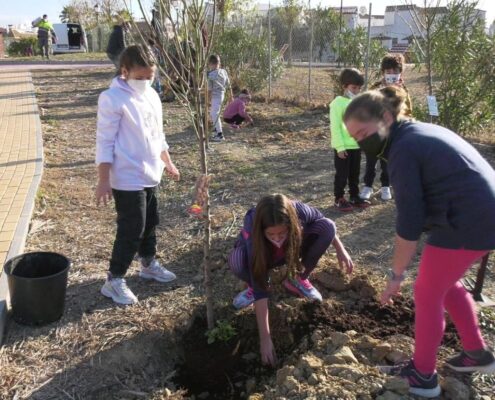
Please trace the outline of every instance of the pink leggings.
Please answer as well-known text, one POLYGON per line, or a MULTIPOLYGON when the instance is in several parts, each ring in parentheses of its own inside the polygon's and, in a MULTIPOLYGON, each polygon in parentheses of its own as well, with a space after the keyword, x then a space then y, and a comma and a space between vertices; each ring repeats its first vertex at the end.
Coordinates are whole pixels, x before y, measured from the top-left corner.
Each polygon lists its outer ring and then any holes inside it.
POLYGON ((473 299, 460 282, 466 270, 477 260, 485 255, 488 251, 460 250, 447 249, 426 245, 422 254, 418 275, 414 287, 415 315, 415 350, 413 360, 418 371, 424 374, 432 374, 435 370, 437 352, 444 334, 445 324, 444 310, 448 312, 459 334, 463 348, 468 351, 483 349, 485 345, 479 327, 473 299))

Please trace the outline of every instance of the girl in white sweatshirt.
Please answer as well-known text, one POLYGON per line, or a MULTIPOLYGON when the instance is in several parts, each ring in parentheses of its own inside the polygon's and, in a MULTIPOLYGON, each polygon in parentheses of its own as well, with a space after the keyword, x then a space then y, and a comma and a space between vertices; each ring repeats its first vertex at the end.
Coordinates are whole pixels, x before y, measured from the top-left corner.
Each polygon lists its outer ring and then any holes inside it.
POLYGON ((104 296, 112 298, 114 302, 127 305, 137 303, 137 298, 127 286, 124 276, 137 252, 141 265, 140 277, 147 279, 154 279, 160 282, 169 282, 177 277, 165 268, 155 259, 156 249, 156 236, 155 229, 158 223, 158 211, 157 190, 164 168, 170 177, 178 181, 181 175, 171 160, 163 131, 162 106, 158 95, 151 87, 156 68, 152 53, 144 46, 129 46, 122 53, 120 59, 120 76, 113 79, 110 88, 100 94, 98 102, 97 134, 96 143, 96 163, 98 167, 98 181, 96 189, 96 198, 98 206, 102 202, 106 205, 108 200, 114 197, 117 214, 117 233, 113 248, 107 280, 100 291, 104 296))

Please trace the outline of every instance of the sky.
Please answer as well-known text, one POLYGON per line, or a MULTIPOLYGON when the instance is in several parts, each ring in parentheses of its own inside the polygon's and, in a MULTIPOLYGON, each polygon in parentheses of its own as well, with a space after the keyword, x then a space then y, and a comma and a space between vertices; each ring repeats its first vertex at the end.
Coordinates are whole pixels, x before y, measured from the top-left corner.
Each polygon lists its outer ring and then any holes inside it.
MULTIPOLYGON (((71 0, 47 0, 43 1, 37 0, 0 0, 0 27, 7 27, 8 24, 18 25, 23 24, 29 25, 32 20, 39 16, 46 13, 52 22, 60 22, 58 17, 64 5, 68 4, 71 0)), ((344 6, 368 7, 370 2, 373 4, 372 9, 372 14, 384 14, 385 7, 389 5, 397 5, 404 4, 406 0, 343 0, 344 6)), ((489 26, 495 18, 495 0, 479 0, 479 8, 487 11, 487 23, 489 26)), ((340 6, 340 0, 311 0, 311 4, 315 6, 319 4, 323 6, 340 6)), ((137 0, 127 0, 127 4, 131 6, 136 16, 140 13, 137 0)), ((269 0, 251 0, 263 4, 267 4, 269 0)), ((272 0, 271 3, 275 5, 282 3, 282 0, 272 0)), ((425 4, 423 0, 413 2, 419 5, 425 4)), ((143 3, 148 3, 150 0, 144 0, 143 3)), ((445 4, 446 0, 441 2, 445 4)), ((306 2, 307 0, 299 0, 306 2)))

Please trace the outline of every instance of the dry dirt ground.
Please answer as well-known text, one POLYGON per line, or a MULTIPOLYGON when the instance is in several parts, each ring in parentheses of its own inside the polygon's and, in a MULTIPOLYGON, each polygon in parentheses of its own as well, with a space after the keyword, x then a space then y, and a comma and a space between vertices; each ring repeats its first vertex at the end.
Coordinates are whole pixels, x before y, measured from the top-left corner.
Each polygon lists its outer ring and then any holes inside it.
MULTIPOLYGON (((163 181, 160 190, 159 258, 179 278, 171 284, 144 282, 137 277, 137 264, 131 267, 127 282, 141 302, 133 307, 120 308, 100 294, 115 232, 115 214, 112 205, 97 208, 94 201, 95 171, 94 160, 97 95, 108 86, 113 72, 109 67, 87 71, 35 72, 35 85, 42 116, 45 157, 45 170, 27 243, 27 251, 48 250, 64 253, 72 260, 64 315, 60 321, 43 327, 25 327, 12 322, 4 345, 0 350, 0 399, 98 399, 181 398, 188 395, 197 398, 238 399, 253 393, 252 398, 337 399, 409 398, 398 387, 392 388, 372 365, 410 353, 413 313, 409 290, 414 273, 405 285, 405 298, 392 308, 380 309, 375 300, 390 260, 394 230, 394 205, 376 200, 372 208, 343 215, 332 208, 333 159, 329 147, 327 110, 319 107, 303 108, 283 102, 255 102, 250 106, 257 127, 234 132, 226 131, 226 142, 212 146, 209 156, 212 180, 213 228, 212 254, 216 317, 226 319, 237 329, 239 340, 233 339, 235 351, 228 353, 230 344, 216 343, 211 349, 206 346, 203 327, 202 244, 202 225, 187 215, 195 180, 199 173, 197 143, 182 109, 175 103, 164 103, 165 128, 172 156, 183 176, 180 182, 163 181), (304 303, 277 290, 271 311, 274 336, 280 360, 278 372, 259 367, 254 317, 250 309, 236 314, 229 304, 240 287, 226 267, 226 257, 236 238, 244 214, 263 194, 281 192, 315 206, 337 222, 338 232, 357 265, 353 281, 338 274, 333 253, 325 255, 317 271, 317 284, 327 299, 322 307, 304 303)), ((450 376, 468 398, 487 399, 494 393, 494 380, 476 375, 464 377, 450 376)), ((482 322, 490 345, 495 345, 494 312, 483 311, 482 322)), ((453 353, 459 344, 450 327, 440 357, 453 353)), ((493 259, 485 290, 495 298, 493 259)), ((485 145, 479 148, 495 164, 493 148, 485 145)), ((453 393, 451 384, 443 398, 453 393)))

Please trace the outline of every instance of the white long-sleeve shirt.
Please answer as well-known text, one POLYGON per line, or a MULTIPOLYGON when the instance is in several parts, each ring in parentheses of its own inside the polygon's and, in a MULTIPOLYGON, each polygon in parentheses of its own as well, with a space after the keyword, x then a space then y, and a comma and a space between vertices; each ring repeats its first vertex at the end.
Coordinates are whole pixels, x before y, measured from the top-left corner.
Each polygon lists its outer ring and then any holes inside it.
POLYGON ((142 95, 136 92, 121 77, 115 77, 109 88, 100 94, 98 102, 98 108, 96 142, 96 164, 110 163, 110 184, 113 189, 130 191, 141 190, 146 187, 153 187, 159 184, 164 168, 164 164, 160 157, 162 152, 169 149, 163 130, 162 104, 157 93, 150 86, 142 95))

